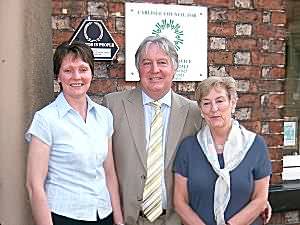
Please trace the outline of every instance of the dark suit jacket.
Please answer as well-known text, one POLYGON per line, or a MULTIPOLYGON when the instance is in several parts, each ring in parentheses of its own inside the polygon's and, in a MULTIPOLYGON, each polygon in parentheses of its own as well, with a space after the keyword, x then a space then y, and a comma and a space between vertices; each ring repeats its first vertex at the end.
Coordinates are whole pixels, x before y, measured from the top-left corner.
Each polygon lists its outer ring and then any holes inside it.
MULTIPOLYGON (((146 175, 146 159, 147 155, 146 146, 144 111, 142 100, 142 94, 141 89, 137 88, 132 90, 120 92, 110 93, 104 97, 104 105, 110 109, 114 117, 114 133, 112 138, 113 144, 113 149, 115 164, 120 186, 120 192, 124 215, 126 224, 133 225, 137 221, 141 207, 143 191, 146 175)), ((176 152, 177 145, 187 136, 195 134, 199 130, 202 121, 198 107, 196 102, 192 101, 173 92, 172 91, 171 107, 169 121, 166 135, 165 158, 164 168, 167 196, 167 221, 166 225, 179 225, 180 221, 174 211, 172 202, 173 188, 173 174, 172 172, 173 162, 176 152)))

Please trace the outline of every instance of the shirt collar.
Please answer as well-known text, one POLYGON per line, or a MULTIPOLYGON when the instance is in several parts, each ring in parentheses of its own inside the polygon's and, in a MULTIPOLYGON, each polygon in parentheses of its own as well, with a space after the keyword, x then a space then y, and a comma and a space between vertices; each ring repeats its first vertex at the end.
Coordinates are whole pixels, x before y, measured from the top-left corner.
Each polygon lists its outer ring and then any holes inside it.
MULTIPOLYGON (((65 98, 63 92, 61 92, 58 96, 55 101, 56 103, 57 109, 60 117, 64 117, 69 111, 74 110, 69 104, 65 98)), ((88 112, 95 109, 95 104, 90 98, 87 94, 86 96, 88 108, 88 112)))
MULTIPOLYGON (((171 107, 171 96, 172 90, 169 90, 165 96, 164 95, 161 99, 157 100, 164 105, 168 105, 166 106, 171 107)), ((156 100, 154 100, 147 95, 144 91, 142 91, 143 105, 146 105, 154 101, 156 100)))

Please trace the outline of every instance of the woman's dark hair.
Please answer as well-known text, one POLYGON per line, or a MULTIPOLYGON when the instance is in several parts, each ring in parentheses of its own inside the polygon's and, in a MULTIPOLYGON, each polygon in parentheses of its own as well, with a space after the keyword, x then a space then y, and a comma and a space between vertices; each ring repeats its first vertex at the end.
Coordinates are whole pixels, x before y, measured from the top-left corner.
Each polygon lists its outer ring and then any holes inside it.
POLYGON ((53 58, 53 63, 54 69, 53 67, 55 79, 57 79, 60 69, 63 60, 66 55, 70 54, 74 54, 75 58, 79 57, 80 58, 86 63, 88 63, 92 72, 92 75, 94 75, 94 58, 92 50, 89 46, 82 42, 76 41, 75 41, 70 44, 69 42, 65 42, 58 46, 55 51, 53 58))

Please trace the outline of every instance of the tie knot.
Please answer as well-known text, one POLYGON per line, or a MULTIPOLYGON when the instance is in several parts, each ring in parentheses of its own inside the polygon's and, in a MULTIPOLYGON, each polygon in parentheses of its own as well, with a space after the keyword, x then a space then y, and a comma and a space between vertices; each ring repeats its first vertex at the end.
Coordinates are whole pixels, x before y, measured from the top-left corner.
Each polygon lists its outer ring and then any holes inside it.
POLYGON ((161 108, 162 103, 161 103, 158 101, 154 101, 150 103, 151 106, 155 108, 155 110, 160 110, 161 108))

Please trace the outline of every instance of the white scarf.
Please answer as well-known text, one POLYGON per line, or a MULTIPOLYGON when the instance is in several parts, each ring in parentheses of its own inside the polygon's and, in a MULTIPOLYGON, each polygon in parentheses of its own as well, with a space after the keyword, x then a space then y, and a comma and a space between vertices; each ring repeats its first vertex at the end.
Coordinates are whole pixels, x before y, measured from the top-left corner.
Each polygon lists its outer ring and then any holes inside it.
POLYGON ((232 120, 232 127, 228 136, 228 138, 224 146, 223 156, 224 158, 224 168, 221 170, 217 154, 212 136, 209 128, 207 125, 198 132, 197 137, 199 143, 210 164, 211 164, 218 177, 216 181, 214 193, 214 214, 217 225, 225 225, 226 223, 224 216, 225 211, 230 199, 230 171, 234 170, 238 166, 245 156, 254 141, 256 134, 248 130, 239 124, 237 120, 232 120))

